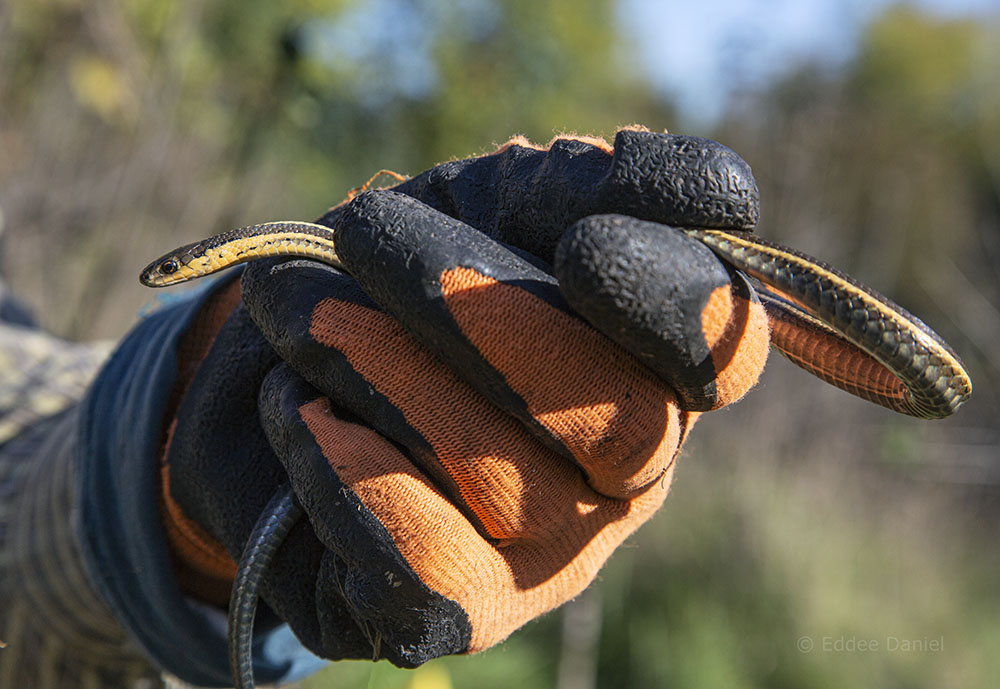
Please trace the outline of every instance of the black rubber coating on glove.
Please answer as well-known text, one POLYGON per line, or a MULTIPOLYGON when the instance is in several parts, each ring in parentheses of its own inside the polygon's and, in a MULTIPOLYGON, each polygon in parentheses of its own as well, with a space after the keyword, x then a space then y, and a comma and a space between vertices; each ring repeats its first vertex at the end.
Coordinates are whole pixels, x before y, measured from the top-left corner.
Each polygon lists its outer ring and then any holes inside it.
MULTIPOLYGON (((556 246, 563 232, 575 221, 592 214, 619 213, 669 225, 725 228, 751 230, 759 218, 759 193, 749 165, 732 150, 715 141, 694 137, 623 129, 615 138, 613 156, 589 143, 572 139, 557 139, 548 151, 514 145, 494 154, 441 164, 394 188, 505 243, 526 250, 551 264, 556 246)), ((343 206, 331 210, 319 222, 334 228, 343 206)))
POLYGON ((554 269, 564 296, 576 311, 603 333, 626 348, 676 390, 685 410, 706 411, 713 407, 716 399, 716 372, 702 326, 702 315, 711 294, 718 287, 730 287, 730 275, 724 264, 702 243, 673 228, 624 216, 606 215, 588 217, 574 224, 561 240, 556 253, 554 269))

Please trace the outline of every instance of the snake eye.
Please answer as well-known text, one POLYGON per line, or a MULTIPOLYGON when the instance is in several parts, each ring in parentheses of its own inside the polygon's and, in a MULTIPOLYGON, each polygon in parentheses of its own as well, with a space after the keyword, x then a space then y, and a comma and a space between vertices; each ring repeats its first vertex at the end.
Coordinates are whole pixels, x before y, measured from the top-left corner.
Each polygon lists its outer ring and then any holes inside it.
POLYGON ((169 259, 162 262, 159 266, 159 271, 161 274, 168 275, 172 274, 177 271, 179 267, 177 262, 173 259, 169 259))

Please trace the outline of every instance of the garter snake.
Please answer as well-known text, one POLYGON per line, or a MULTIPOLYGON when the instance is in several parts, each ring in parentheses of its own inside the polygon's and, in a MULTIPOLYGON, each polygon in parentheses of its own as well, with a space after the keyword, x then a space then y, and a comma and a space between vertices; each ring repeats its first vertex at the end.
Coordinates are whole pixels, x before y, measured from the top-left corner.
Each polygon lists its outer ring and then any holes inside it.
MULTIPOLYGON (((833 267, 797 251, 746 232, 711 229, 679 228, 711 249, 722 260, 754 280, 771 325, 772 344, 795 363, 832 384, 895 411, 923 418, 940 418, 952 414, 971 394, 971 379, 957 355, 936 333, 901 307, 833 267)), ((195 279, 240 263, 271 256, 311 258, 345 270, 335 250, 333 230, 322 225, 299 222, 277 222, 248 226, 182 247, 152 262, 139 277, 144 286, 160 287, 195 279)), ((279 489, 258 522, 240 563, 230 605, 230 653, 237 688, 254 686, 249 647, 259 582, 276 548, 302 512, 287 484, 279 489)))

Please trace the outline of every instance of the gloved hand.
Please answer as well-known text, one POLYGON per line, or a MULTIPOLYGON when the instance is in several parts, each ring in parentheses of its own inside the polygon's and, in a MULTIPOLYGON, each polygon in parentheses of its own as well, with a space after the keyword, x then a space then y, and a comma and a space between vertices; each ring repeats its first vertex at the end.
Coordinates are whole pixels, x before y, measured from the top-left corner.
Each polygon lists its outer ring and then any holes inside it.
MULTIPOLYGON (((755 383, 768 352, 766 316, 748 286, 699 243, 665 224, 749 228, 757 219, 757 192, 748 166, 727 148, 705 140, 626 130, 617 135, 613 152, 600 142, 558 138, 545 150, 515 140, 491 155, 441 165, 388 191, 368 192, 324 215, 350 276, 310 261, 252 263, 241 278, 218 286, 200 307, 177 348, 178 373, 164 404, 161 509, 179 582, 184 592, 208 602, 225 603, 237 556, 262 508, 287 475, 310 518, 293 529, 264 582, 263 600, 310 650, 326 658, 381 657, 411 667, 439 655, 480 650, 499 642, 521 625, 581 592, 614 549, 659 507, 668 491, 676 454, 699 412, 731 403, 755 383)), ((282 667, 257 667, 260 679, 281 675, 282 667)), ((277 622, 262 610, 263 626, 277 622)))

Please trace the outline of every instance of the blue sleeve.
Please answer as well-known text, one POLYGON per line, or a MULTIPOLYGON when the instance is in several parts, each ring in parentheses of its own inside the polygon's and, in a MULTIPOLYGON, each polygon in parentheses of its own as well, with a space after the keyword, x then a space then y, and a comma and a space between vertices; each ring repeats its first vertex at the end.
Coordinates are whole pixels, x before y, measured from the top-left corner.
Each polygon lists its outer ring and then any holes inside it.
MULTIPOLYGON (((77 485, 80 510, 77 526, 86 566, 95 586, 115 615, 160 668, 191 684, 203 686, 231 686, 224 612, 183 597, 175 579, 159 516, 156 458, 165 408, 177 374, 176 354, 180 339, 217 282, 143 319, 124 339, 99 374, 82 403, 78 443, 77 485)), ((286 624, 257 636, 254 652, 255 671, 261 683, 293 681, 319 669, 324 663, 299 644, 286 624)))

